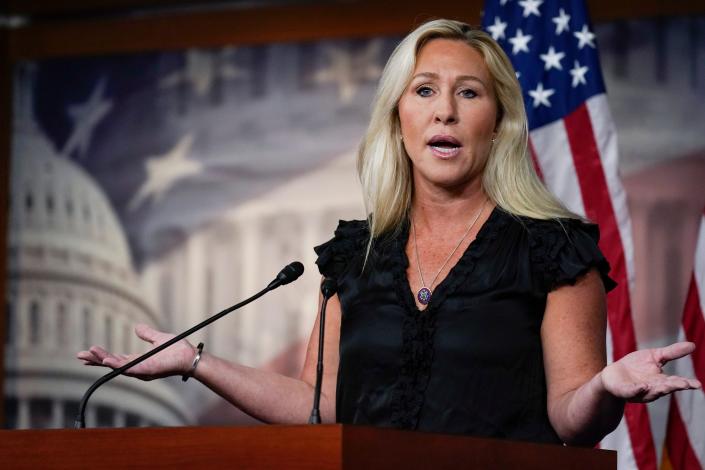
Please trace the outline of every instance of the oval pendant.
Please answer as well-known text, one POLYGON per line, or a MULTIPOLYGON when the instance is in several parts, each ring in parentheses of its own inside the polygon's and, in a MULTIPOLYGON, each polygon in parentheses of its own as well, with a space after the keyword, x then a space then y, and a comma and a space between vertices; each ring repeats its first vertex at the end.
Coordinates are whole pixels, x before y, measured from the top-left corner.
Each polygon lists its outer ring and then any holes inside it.
POLYGON ((423 287, 418 291, 417 296, 417 298, 419 302, 423 305, 427 305, 430 301, 432 293, 431 292, 427 287, 423 287))

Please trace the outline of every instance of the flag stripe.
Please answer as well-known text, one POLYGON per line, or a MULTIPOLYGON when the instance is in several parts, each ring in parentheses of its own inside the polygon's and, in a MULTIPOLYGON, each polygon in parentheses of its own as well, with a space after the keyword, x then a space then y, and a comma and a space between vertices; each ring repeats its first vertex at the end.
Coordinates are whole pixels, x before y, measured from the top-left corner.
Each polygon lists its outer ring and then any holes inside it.
POLYGON ((563 121, 557 121, 530 132, 531 147, 535 150, 537 160, 543 176, 544 181, 549 190, 565 204, 567 208, 577 214, 585 215, 585 210, 580 191, 575 190, 579 184, 573 161, 569 156, 571 150, 563 121))
POLYGON ((702 295, 705 293, 705 214, 701 219, 701 223, 698 235, 698 239, 696 244, 696 248, 694 264, 694 275, 695 283, 700 294, 700 308, 701 312, 705 312, 705 296, 702 295))
POLYGON ((605 174, 606 185, 609 192, 620 236, 620 240, 626 266, 626 273, 628 280, 629 292, 634 292, 634 252, 632 231, 625 191, 620 179, 618 169, 618 153, 617 136, 606 95, 602 94, 590 98, 586 101, 602 163, 602 167, 607 170, 605 174))
POLYGON ((600 444, 601 448, 617 451, 618 465, 618 469, 634 469, 638 468, 635 453, 636 452, 632 445, 626 419, 622 419, 615 430, 604 438, 600 444))
MULTIPOLYGON (((676 393, 671 398, 668 424, 664 451, 668 456, 674 469, 705 469, 705 392, 702 389, 676 393)), ((696 343, 696 350, 692 355, 674 362, 674 373, 681 376, 697 378, 705 384, 705 323, 703 301, 705 274, 705 216, 701 220, 695 254, 694 269, 685 304, 679 336, 680 341, 688 340, 696 343)))
POLYGON ((700 297, 694 276, 692 277, 690 287, 683 316, 683 328, 686 339, 699 345, 691 356, 695 375, 701 383, 705 384, 705 320, 701 308, 700 297))
MULTIPOLYGON (((678 392, 672 395, 671 402, 671 406, 677 406, 684 433, 687 440, 687 444, 692 450, 695 457, 699 462, 699 467, 684 467, 687 468, 703 468, 705 465, 705 425, 705 394, 701 388, 700 390, 678 392)), ((675 361, 674 374, 686 377, 693 377, 695 373, 690 356, 679 360, 675 361)), ((685 341, 686 339, 684 331, 682 327, 679 331, 679 341, 685 341)), ((667 433, 676 432, 679 430, 674 430, 668 429, 667 433)))
MULTIPOLYGON (((635 455, 635 451, 632 447, 629 431, 626 418, 623 418, 614 431, 603 438, 601 444, 601 448, 615 450, 618 452, 618 469, 634 469, 638 468, 635 455)), ((613 356, 612 351, 613 342, 610 328, 608 323, 606 334, 606 350, 608 363, 612 361, 613 356)))
POLYGON ((592 129, 592 123, 586 106, 582 105, 565 118, 565 125, 578 179, 587 217, 600 226, 601 231, 600 248, 611 263, 611 276, 620 284, 608 297, 608 309, 610 313, 610 323, 613 339, 613 357, 615 361, 637 348, 630 311, 629 295, 626 269, 620 236, 599 154, 592 129))
POLYGON ((539 178, 545 183, 545 179, 538 158, 534 145, 531 139, 529 139, 528 144, 530 155, 536 172, 539 178))
MULTIPOLYGON (((611 274, 619 284, 607 299, 610 329, 613 342, 612 346, 613 360, 617 360, 637 348, 631 313, 628 273, 620 234, 597 143, 587 105, 583 104, 564 118, 566 131, 587 216, 601 227, 600 248, 610 262, 612 269, 611 274)), ((628 404, 625 408, 625 415, 637 465, 642 470, 656 468, 656 454, 647 410, 644 404, 628 404)))
POLYGON ((692 448, 686 432, 686 429, 678 408, 677 402, 673 400, 670 407, 668 419, 668 432, 666 438, 666 448, 665 452, 668 456, 672 468, 678 470, 694 470, 702 468, 692 448))

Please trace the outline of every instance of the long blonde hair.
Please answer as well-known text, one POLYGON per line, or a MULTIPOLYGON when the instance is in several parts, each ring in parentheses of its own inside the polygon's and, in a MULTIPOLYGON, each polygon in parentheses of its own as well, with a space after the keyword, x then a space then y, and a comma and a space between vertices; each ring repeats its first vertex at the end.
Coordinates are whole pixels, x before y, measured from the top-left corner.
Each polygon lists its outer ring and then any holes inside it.
POLYGON ((520 86, 510 61, 499 45, 486 33, 461 22, 441 19, 428 22, 420 26, 403 39, 391 55, 384 69, 373 104, 370 122, 358 152, 357 166, 367 212, 370 216, 370 242, 377 236, 399 228, 410 210, 413 190, 411 164, 403 146, 398 111, 398 104, 411 79, 419 51, 430 40, 440 38, 464 41, 481 54, 492 77, 496 97, 499 118, 495 138, 483 172, 482 186, 489 199, 508 213, 540 219, 581 218, 565 208, 546 188, 538 177, 528 154, 528 125, 520 86))

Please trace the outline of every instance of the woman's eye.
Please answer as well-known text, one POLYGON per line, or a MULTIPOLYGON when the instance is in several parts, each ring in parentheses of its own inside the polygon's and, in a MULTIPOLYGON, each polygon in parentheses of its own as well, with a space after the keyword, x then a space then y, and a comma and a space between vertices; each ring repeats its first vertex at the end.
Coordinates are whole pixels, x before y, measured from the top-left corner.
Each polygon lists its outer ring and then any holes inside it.
POLYGON ((471 89, 465 89, 460 91, 460 95, 465 98, 473 98, 477 96, 477 93, 475 92, 471 89))
POLYGON ((430 87, 426 86, 422 86, 416 89, 417 96, 426 97, 430 96, 434 92, 433 91, 430 87))

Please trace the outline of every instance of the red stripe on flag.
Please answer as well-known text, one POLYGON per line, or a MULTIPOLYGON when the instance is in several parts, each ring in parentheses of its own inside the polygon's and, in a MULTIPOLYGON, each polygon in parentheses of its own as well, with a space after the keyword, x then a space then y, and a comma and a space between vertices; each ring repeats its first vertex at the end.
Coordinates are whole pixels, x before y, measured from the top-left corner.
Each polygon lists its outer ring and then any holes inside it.
POLYGON ((529 137, 528 143, 530 155, 536 172, 541 181, 545 182, 544 178, 538 159, 536 151, 532 141, 529 137))
POLYGON ((670 406, 665 444, 670 462, 673 469, 682 470, 701 470, 702 468, 691 446, 686 430, 685 426, 679 411, 676 399, 672 395, 670 406))
POLYGON ((705 385, 705 321, 701 307, 697 286, 694 276, 692 276, 683 315, 683 329, 687 340, 693 342, 698 346, 695 351, 691 354, 696 377, 705 385))
MULTIPOLYGON (((611 276, 618 282, 618 286, 607 296, 608 317, 613 343, 613 360, 617 360, 636 349, 636 341, 632 319, 627 270, 622 243, 616 218, 587 105, 584 103, 564 119, 565 126, 587 217, 599 225, 601 233, 600 247, 611 265, 611 276)), ((642 404, 628 404, 625 408, 625 416, 635 459, 640 470, 656 469, 656 455, 646 406, 642 404)))

